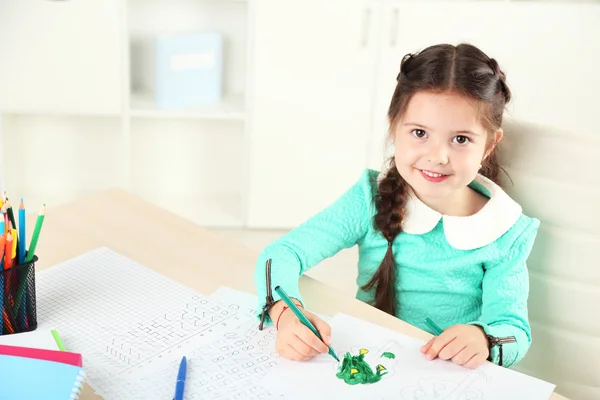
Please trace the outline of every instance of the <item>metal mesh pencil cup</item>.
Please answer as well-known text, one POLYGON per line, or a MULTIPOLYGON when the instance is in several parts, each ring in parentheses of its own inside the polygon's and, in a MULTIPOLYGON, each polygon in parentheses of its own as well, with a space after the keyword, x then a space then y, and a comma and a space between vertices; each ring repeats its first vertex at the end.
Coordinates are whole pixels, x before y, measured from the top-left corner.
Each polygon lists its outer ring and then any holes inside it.
POLYGON ((35 277, 35 267, 38 257, 35 255, 31 261, 21 264, 15 265, 8 269, 4 269, 0 271, 0 307, 1 314, 0 327, 0 334, 5 335, 32 331, 37 328, 36 298, 35 277))

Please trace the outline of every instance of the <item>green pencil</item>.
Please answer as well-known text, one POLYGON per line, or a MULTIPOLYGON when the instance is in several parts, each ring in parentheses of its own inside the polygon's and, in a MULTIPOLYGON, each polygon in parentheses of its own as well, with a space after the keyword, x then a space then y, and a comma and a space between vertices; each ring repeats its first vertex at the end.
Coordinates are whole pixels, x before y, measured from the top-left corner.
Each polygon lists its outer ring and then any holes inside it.
POLYGON ((436 336, 438 336, 443 333, 443 330, 429 318, 427 317, 425 321, 426 325, 433 331, 436 336))
MULTIPOLYGON (((25 260, 25 264, 31 262, 35 256, 35 252, 40 233, 44 219, 45 215, 45 203, 41 209, 37 219, 29 249, 28 248, 27 255, 25 260)), ((25 285, 28 279, 30 269, 31 265, 29 265, 24 275, 25 279, 21 279, 16 296, 15 303, 15 310, 19 310, 24 295, 25 289, 25 285)))
POLYGON ((60 351, 65 351, 65 348, 61 338, 56 330, 51 330, 52 335, 60 351))
MULTIPOLYGON (((294 313, 304 325, 308 327, 322 342, 323 340, 318 330, 314 326, 306 317, 292 300, 288 296, 280 286, 276 286, 274 290, 280 295, 282 299, 294 313)), ((328 346, 329 354, 333 357, 339 362, 340 361, 331 346, 328 346)))
POLYGON ((43 223, 45 215, 45 205, 43 205, 39 213, 34 230, 31 242, 29 248, 27 252, 25 263, 32 261, 35 254, 35 252, 40 233, 43 223))

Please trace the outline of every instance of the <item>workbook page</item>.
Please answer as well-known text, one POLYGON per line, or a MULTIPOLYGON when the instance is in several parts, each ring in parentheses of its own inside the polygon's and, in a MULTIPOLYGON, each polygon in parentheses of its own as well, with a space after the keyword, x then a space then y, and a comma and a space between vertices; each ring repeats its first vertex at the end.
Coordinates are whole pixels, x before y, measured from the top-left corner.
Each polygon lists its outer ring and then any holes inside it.
POLYGON ((337 314, 329 320, 332 330, 332 346, 340 360, 340 364, 330 355, 323 354, 307 362, 280 360, 277 369, 267 382, 267 388, 285 393, 286 399, 329 398, 360 399, 430 400, 546 400, 552 395, 555 385, 488 363, 476 369, 470 369, 439 359, 428 361, 419 349, 425 342, 344 314, 337 314), (303 379, 289 379, 292 375, 303 379))
MULTIPOLYGON (((66 350, 82 354, 87 382, 107 400, 111 398, 119 399, 131 398, 115 391, 115 382, 132 377, 143 377, 156 366, 170 368, 166 359, 179 358, 192 348, 197 348, 204 343, 213 343, 205 340, 232 331, 241 336, 250 320, 255 327, 256 316, 250 306, 214 300, 170 279, 107 248, 100 248, 37 273, 37 300, 39 329, 44 329, 45 324, 60 331, 66 350)), ((177 367, 174 367, 168 383, 164 382, 164 388, 174 388, 177 367)), ((190 363, 193 370, 195 362, 192 357, 190 363)), ((191 381, 190 386, 197 382, 191 381)))

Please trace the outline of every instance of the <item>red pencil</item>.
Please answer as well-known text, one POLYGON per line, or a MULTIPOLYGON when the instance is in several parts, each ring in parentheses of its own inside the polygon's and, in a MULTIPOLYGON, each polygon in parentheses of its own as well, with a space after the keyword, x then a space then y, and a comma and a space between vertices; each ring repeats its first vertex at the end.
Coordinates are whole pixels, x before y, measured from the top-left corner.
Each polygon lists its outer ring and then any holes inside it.
MULTIPOLYGON (((11 333, 15 333, 13 328, 7 312, 8 306, 3 300, 2 313, 2 317, 4 324, 6 332, 11 333)), ((0 273, 5 275, 4 284, 4 288, 0 288, 3 291, 0 293, 8 302, 8 292, 9 282, 7 282, 10 273, 4 274, 3 269, 0 267, 0 273)), ((1 233, 0 238, 0 260, 3 260, 6 244, 6 235, 1 233)))

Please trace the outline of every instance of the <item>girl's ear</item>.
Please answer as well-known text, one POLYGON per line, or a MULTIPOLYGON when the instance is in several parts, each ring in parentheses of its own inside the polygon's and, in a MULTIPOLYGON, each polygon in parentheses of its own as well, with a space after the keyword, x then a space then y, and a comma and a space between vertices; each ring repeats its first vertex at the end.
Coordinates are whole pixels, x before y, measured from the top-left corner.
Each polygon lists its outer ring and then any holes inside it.
POLYGON ((487 157, 488 157, 503 138, 503 130, 504 129, 500 128, 494 133, 493 137, 490 142, 483 158, 484 161, 487 157))

